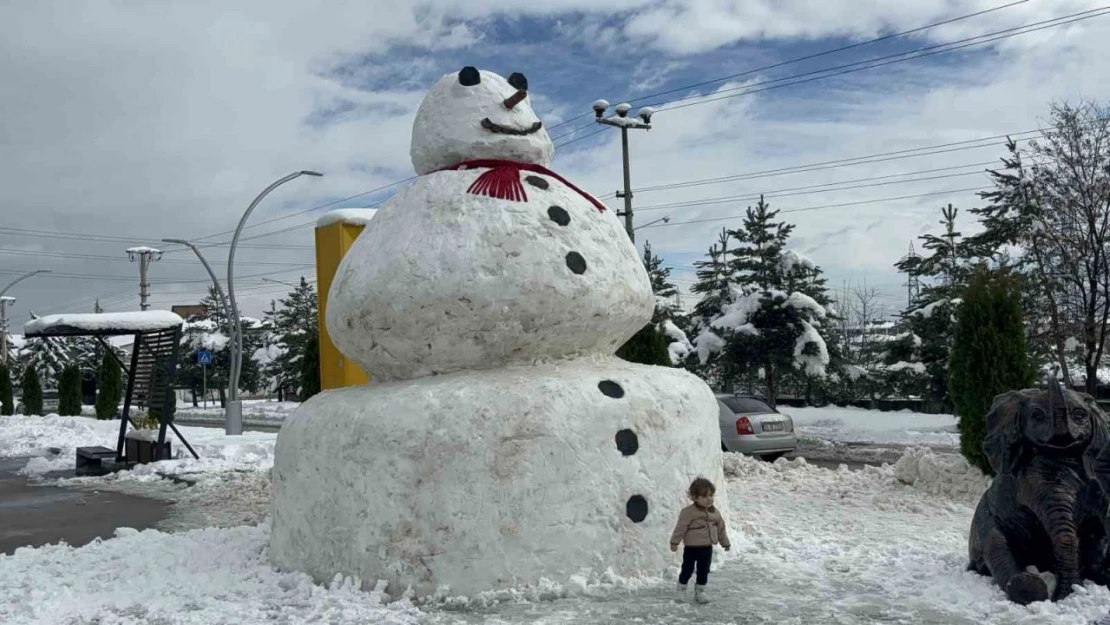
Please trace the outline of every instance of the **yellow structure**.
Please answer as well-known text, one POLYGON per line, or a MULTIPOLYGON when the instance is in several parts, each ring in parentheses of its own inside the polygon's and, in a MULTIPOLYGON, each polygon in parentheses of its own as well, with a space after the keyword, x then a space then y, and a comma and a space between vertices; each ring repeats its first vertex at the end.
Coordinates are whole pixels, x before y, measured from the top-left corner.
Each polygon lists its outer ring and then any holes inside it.
POLYGON ((315 235, 318 300, 321 389, 324 390, 368 383, 369 379, 356 363, 346 358, 332 342, 326 328, 326 318, 327 300, 331 285, 340 262, 364 228, 367 220, 376 212, 371 209, 344 209, 324 215, 318 222, 315 235))

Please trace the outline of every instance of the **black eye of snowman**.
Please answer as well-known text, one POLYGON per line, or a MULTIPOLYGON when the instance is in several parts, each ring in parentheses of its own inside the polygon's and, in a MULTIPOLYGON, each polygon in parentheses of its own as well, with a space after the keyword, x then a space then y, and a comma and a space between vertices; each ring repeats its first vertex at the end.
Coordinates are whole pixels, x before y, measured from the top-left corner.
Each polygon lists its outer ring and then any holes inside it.
POLYGON ((460 85, 468 87, 478 85, 482 79, 479 72, 474 66, 465 66, 459 73, 458 78, 460 85))

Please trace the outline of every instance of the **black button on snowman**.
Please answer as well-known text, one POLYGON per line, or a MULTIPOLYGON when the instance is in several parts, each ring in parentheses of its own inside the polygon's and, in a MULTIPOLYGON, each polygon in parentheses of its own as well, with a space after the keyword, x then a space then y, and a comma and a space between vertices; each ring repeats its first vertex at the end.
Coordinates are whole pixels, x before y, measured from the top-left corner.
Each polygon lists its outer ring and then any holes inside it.
MULTIPOLYGON (((611 210, 549 168, 554 149, 546 130, 530 107, 524 75, 501 76, 469 67, 443 77, 425 97, 414 120, 411 157, 419 178, 382 205, 342 261, 329 292, 325 323, 335 346, 371 376, 371 384, 321 393, 303 404, 282 428, 276 449, 270 555, 276 565, 304 571, 323 583, 338 573, 359 576, 368 587, 383 579, 391 592, 471 594, 495 588, 563 581, 579 573, 656 574, 672 562, 667 539, 690 480, 699 475, 723 482, 716 400, 704 382, 682 370, 632 364, 614 357, 617 348, 649 322, 655 305, 648 278, 635 248, 611 210)), ((723 491, 718 506, 728 510, 723 491)))

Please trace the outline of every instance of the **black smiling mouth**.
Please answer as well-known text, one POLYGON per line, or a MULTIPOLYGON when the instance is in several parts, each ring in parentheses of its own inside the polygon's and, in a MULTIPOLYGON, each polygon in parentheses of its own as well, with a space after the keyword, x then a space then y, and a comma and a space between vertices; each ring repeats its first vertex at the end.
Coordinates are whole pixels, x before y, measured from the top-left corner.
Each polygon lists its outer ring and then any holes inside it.
POLYGON ((533 134, 542 128, 542 122, 538 121, 534 123, 527 129, 516 129, 507 127, 494 123, 488 118, 484 118, 480 121, 482 127, 494 133, 500 134, 515 135, 521 136, 533 134))

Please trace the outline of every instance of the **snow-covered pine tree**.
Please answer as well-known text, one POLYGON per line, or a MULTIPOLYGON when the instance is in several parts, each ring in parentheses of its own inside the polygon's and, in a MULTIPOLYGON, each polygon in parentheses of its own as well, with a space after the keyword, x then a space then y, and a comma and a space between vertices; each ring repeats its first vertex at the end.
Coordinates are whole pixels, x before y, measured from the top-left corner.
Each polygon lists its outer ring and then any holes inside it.
POLYGON ((670 340, 662 325, 675 311, 677 307, 673 300, 677 292, 675 285, 669 281, 670 268, 663 266, 663 261, 652 250, 649 242, 645 242, 642 261, 647 272, 655 299, 655 307, 652 319, 615 352, 618 357, 631 362, 661 366, 673 366, 674 362, 669 347, 670 340))
MULTIPOLYGON (((961 302, 960 296, 970 274, 976 248, 964 239, 956 227, 957 209, 950 204, 943 208, 941 224, 945 230, 942 235, 926 234, 919 237, 930 254, 921 256, 909 256, 895 264, 899 271, 923 280, 921 292, 903 315, 906 331, 921 340, 918 363, 925 368, 923 396, 930 410, 939 411, 951 408, 948 386, 949 372, 948 367, 951 350, 956 306, 961 302)), ((920 372, 920 365, 913 368, 920 372)))
POLYGON ((781 376, 792 371, 803 376, 823 377, 830 360, 827 345, 819 330, 828 317, 828 301, 821 272, 815 263, 796 253, 787 253, 786 248, 793 225, 775 220, 777 215, 762 198, 757 205, 749 208, 741 228, 726 233, 735 242, 728 254, 730 296, 695 339, 701 363, 707 363, 709 353, 719 352, 719 372, 725 384, 757 375, 762 379, 766 399, 773 404, 777 401, 781 376))
POLYGON ((731 237, 726 229, 722 229, 715 244, 711 245, 707 253, 707 259, 694 262, 697 280, 690 291, 701 296, 689 318, 687 331, 696 337, 691 343, 691 354, 697 353, 697 358, 688 357, 683 364, 687 369, 698 375, 713 387, 720 388, 724 385, 718 361, 718 354, 723 344, 718 336, 710 327, 711 322, 720 316, 722 307, 731 302, 730 272, 727 253, 731 237))
POLYGON ((264 337, 268 353, 274 356, 263 370, 262 374, 272 380, 274 388, 301 394, 302 380, 302 364, 310 338, 318 336, 319 331, 318 318, 317 294, 314 286, 301 277, 299 284, 265 314, 264 318, 270 328, 268 336, 264 337))
POLYGON ((652 290, 655 297, 655 311, 651 322, 659 324, 665 319, 671 318, 679 309, 675 301, 678 291, 676 286, 671 280, 671 268, 663 265, 663 259, 654 252, 649 241, 644 241, 643 263, 648 275, 652 290))
POLYGON ((62 370, 73 361, 76 355, 75 343, 72 338, 28 338, 23 351, 28 367, 34 367, 39 374, 41 384, 47 388, 57 389, 62 370))

